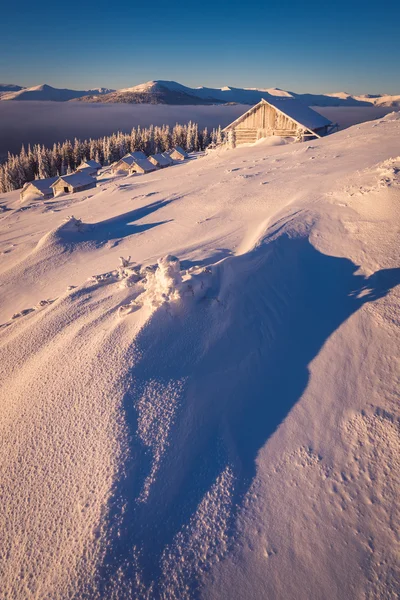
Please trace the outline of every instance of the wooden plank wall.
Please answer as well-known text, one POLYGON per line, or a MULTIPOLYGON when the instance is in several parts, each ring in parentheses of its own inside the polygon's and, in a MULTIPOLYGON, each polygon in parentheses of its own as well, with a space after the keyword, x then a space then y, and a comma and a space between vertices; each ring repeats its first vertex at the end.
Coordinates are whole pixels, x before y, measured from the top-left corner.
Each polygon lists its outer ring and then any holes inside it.
POLYGON ((271 135, 275 133, 275 135, 283 135, 283 133, 289 135, 287 132, 295 133, 298 127, 295 121, 279 112, 273 107, 266 104, 263 104, 253 111, 241 122, 235 127, 236 132, 240 135, 240 130, 252 130, 256 132, 262 129, 265 135, 271 135))

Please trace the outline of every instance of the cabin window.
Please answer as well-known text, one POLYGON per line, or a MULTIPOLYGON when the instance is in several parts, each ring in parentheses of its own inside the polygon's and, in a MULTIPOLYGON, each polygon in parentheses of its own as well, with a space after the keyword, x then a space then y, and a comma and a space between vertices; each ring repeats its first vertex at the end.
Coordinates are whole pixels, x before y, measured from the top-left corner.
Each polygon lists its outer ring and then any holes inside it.
POLYGON ((69 192, 69 189, 66 185, 64 188, 64 192, 67 193, 69 192))

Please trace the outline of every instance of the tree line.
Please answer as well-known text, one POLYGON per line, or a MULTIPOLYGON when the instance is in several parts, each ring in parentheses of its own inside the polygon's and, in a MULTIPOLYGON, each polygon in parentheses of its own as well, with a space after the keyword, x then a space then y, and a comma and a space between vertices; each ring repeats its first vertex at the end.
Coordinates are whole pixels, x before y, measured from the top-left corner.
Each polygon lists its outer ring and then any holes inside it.
POLYGON ((158 126, 151 126, 147 128, 133 127, 130 133, 119 132, 96 139, 82 140, 75 138, 73 144, 69 139, 62 143, 55 143, 52 148, 47 148, 43 145, 28 146, 27 151, 23 145, 19 154, 8 153, 8 158, 0 167, 0 193, 8 192, 23 187, 25 182, 73 173, 83 160, 95 160, 103 166, 109 165, 123 157, 126 153, 140 150, 148 155, 167 151, 178 145, 188 152, 204 150, 211 144, 217 144, 222 140, 221 128, 215 129, 209 132, 207 128, 200 131, 196 123, 190 122, 184 125, 176 124, 172 129, 168 125, 158 126))

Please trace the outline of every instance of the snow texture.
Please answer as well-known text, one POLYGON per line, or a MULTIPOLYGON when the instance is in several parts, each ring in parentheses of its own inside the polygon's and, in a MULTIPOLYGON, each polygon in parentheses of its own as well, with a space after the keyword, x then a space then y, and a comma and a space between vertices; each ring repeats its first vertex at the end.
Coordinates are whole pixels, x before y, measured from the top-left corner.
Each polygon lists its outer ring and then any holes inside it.
POLYGON ((274 146, 262 143, 234 150, 218 149, 142 178, 101 175, 96 188, 52 200, 20 203, 17 190, 0 197, 0 536, 1 596, 11 600, 119 599, 279 599, 292 600, 360 598, 372 600, 399 596, 399 455, 398 359, 400 280, 398 240, 400 195, 399 118, 398 112, 312 142, 274 146))

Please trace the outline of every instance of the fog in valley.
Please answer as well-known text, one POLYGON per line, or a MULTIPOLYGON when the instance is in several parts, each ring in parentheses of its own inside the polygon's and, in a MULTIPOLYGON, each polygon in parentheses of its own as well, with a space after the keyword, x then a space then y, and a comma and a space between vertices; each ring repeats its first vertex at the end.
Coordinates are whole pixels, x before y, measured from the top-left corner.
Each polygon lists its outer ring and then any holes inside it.
MULTIPOLYGON (((248 110, 249 106, 241 105, 183 106, 170 105, 81 103, 77 102, 15 101, 0 102, 0 157, 5 157, 8 151, 14 153, 19 152, 22 144, 43 144, 48 146, 66 139, 98 137, 119 131, 128 132, 132 127, 167 124, 171 126, 178 122, 183 124, 191 120, 197 122, 200 128, 224 127, 248 110)), ((313 107, 317 111, 338 124, 341 128, 380 117, 392 111, 392 108, 372 107, 313 107)))

